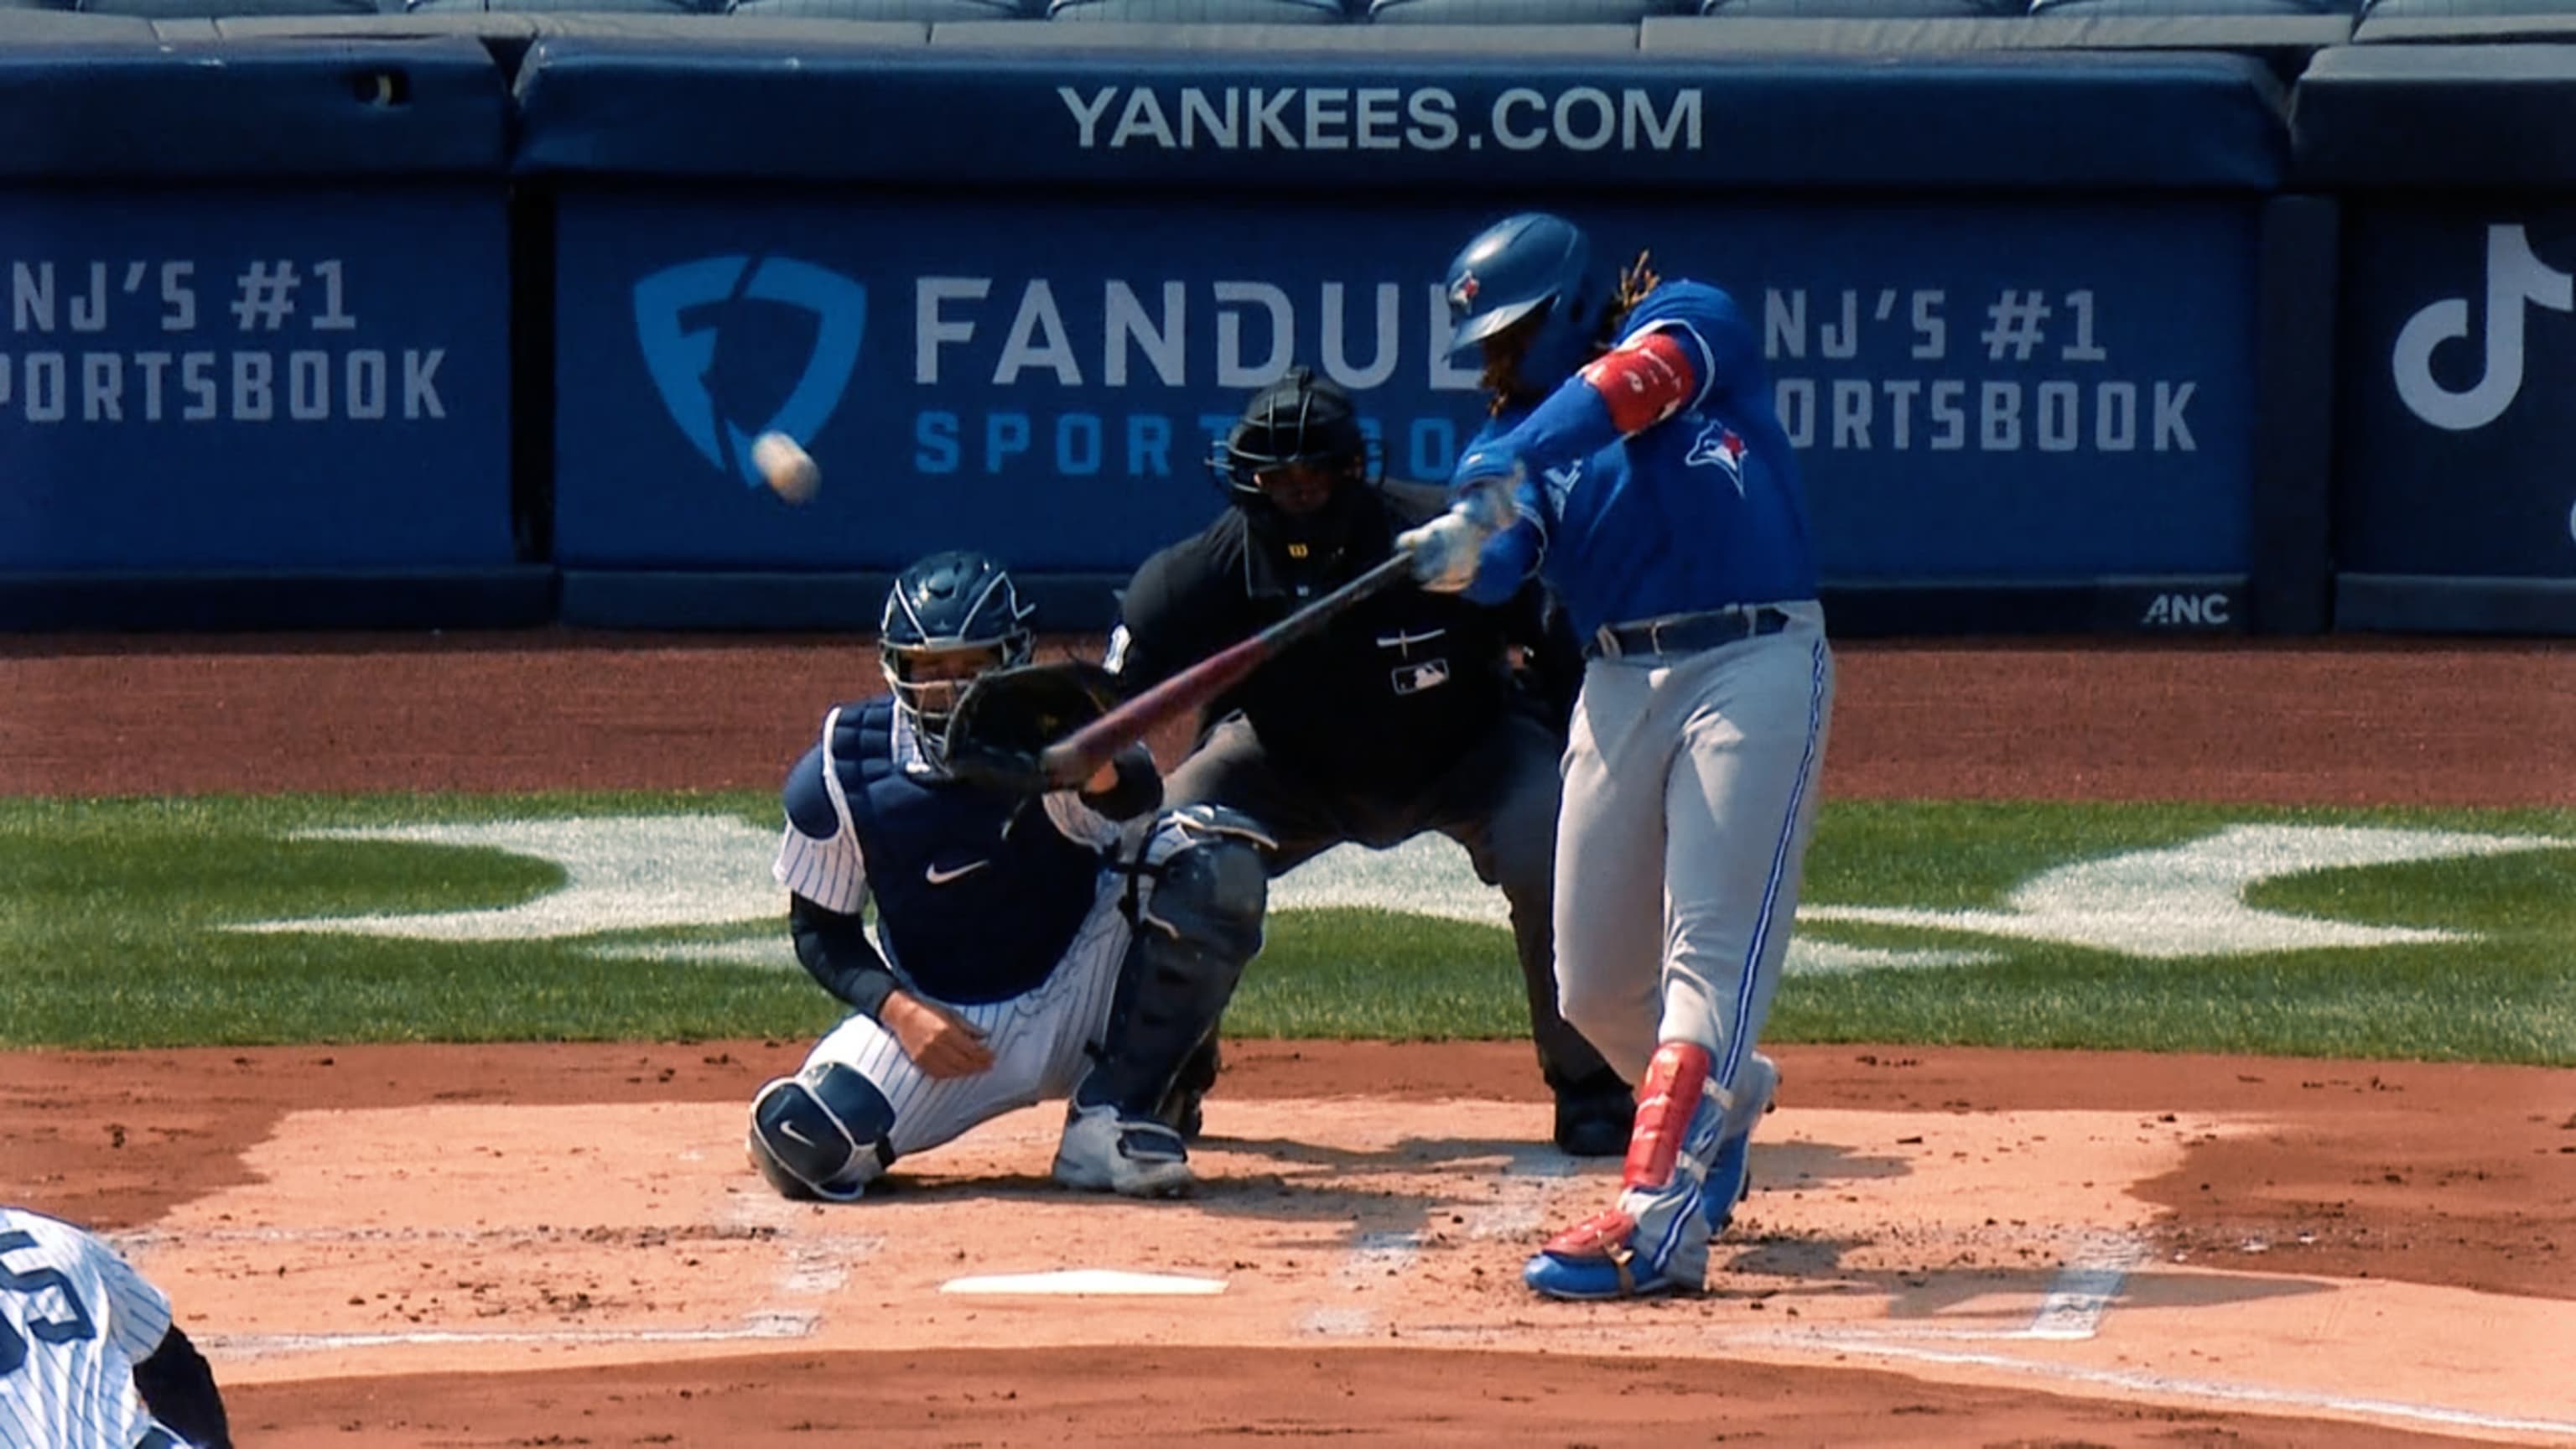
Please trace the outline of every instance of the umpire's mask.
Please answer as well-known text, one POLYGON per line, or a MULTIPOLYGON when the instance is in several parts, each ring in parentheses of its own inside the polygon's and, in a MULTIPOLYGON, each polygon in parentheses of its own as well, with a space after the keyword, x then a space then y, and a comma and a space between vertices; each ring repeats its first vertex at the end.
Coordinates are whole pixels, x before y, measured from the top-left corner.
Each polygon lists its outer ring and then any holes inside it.
POLYGON ((1346 391, 1300 366, 1257 394, 1208 461, 1257 539, 1271 549, 1292 574, 1330 563, 1347 545, 1360 489, 1376 484, 1376 452, 1360 426, 1354 402, 1346 391))

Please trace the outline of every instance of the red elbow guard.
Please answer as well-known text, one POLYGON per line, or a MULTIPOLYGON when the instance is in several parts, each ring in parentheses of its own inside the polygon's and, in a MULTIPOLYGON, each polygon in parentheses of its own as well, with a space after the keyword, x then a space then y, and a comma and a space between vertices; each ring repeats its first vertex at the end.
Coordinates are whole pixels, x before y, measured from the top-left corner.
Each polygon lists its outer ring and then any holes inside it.
POLYGON ((1615 426, 1625 436, 1671 417, 1698 392, 1698 381, 1681 340, 1666 331, 1652 331, 1636 337, 1586 366, 1581 375, 1603 397, 1615 426))

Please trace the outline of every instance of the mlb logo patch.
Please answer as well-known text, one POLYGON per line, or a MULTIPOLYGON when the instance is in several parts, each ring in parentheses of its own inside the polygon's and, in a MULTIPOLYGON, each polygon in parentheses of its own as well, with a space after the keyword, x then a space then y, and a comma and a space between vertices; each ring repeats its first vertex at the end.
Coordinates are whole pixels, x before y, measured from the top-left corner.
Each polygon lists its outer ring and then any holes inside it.
POLYGON ((1392 688, 1399 696, 1419 693, 1446 684, 1451 674, 1445 658, 1430 660, 1398 666, 1392 672, 1392 688))

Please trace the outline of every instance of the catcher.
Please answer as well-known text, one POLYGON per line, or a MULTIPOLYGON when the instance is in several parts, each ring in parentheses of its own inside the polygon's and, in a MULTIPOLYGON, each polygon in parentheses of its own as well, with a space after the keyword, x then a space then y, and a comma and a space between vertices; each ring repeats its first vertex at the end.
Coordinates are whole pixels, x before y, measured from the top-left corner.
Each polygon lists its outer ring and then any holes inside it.
POLYGON ((1162 781, 1145 746, 1132 746, 1074 789, 1048 789, 1034 762, 1039 747, 1098 716, 1117 696, 1113 681, 1090 665, 1033 666, 1031 614, 1002 565, 981 553, 950 552, 925 558, 900 573, 884 606, 878 654, 892 694, 833 708, 784 787, 787 825, 773 875, 791 892, 789 924, 799 962, 853 1013, 814 1047, 798 1073, 766 1083, 752 1102, 747 1150, 757 1171, 787 1197, 851 1202, 901 1157, 942 1145, 983 1120, 1044 1100, 1072 1099, 1052 1174, 1065 1186, 1142 1197, 1179 1195, 1192 1184, 1168 1067, 1205 1035, 1261 941, 1268 840, 1250 822, 1214 807, 1155 812, 1162 781), (874 940, 862 916, 874 904, 874 940))

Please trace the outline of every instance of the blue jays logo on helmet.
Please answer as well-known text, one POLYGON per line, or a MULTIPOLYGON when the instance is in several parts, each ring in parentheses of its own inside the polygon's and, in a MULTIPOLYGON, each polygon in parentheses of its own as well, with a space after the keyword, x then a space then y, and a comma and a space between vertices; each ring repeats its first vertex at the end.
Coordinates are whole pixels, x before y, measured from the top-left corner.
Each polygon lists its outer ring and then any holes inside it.
POLYGON ((1532 212, 1513 215, 1481 231, 1451 261, 1444 286, 1453 324, 1449 345, 1453 358, 1473 354, 1486 341, 1530 317, 1545 314, 1523 355, 1529 369, 1548 382, 1573 372, 1586 358, 1608 289, 1592 270, 1589 243, 1582 230, 1566 219, 1547 213, 1532 212))

